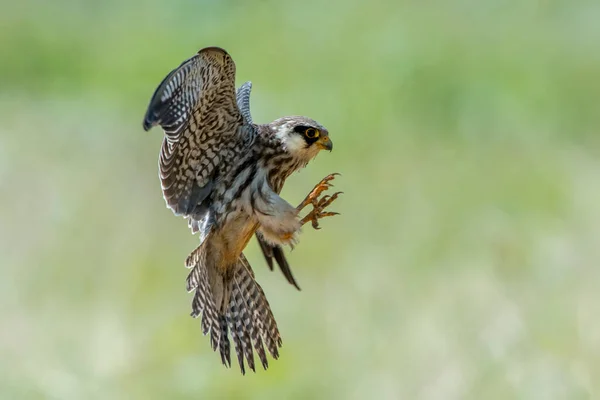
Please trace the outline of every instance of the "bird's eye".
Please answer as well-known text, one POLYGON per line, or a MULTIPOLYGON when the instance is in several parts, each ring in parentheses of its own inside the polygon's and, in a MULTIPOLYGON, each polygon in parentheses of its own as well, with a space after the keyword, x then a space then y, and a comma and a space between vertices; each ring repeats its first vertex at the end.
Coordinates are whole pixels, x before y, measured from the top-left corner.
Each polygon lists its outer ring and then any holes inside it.
POLYGON ((308 128, 305 132, 305 136, 308 138, 312 139, 318 137, 319 135, 319 133, 317 129, 313 128, 308 128))

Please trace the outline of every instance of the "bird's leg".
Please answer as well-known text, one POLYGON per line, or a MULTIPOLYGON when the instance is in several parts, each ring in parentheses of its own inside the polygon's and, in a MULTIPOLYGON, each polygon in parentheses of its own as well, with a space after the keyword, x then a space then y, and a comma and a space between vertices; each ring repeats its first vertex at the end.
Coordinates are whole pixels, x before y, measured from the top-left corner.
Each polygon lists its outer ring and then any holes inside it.
POLYGON ((322 192, 333 186, 330 181, 334 179, 337 173, 335 173, 327 176, 318 183, 297 208, 298 212, 305 208, 308 204, 312 204, 313 208, 305 217, 301 219, 301 225, 303 225, 310 221, 314 229, 320 229, 318 222, 319 219, 331 216, 337 215, 340 213, 334 212, 325 212, 324 209, 337 199, 337 197, 343 192, 337 192, 332 195, 323 196, 320 200, 319 197, 322 192))

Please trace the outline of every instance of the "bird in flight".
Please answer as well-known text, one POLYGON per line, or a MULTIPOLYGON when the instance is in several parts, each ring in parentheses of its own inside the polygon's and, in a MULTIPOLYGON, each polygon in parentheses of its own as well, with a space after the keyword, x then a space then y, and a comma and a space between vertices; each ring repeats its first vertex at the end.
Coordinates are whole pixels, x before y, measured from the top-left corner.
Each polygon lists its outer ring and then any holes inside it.
POLYGON ((268 124, 256 124, 252 121, 249 104, 251 83, 247 82, 235 91, 235 65, 230 55, 221 48, 209 47, 201 50, 167 75, 154 92, 143 120, 143 128, 147 131, 158 124, 165 132, 159 156, 159 174, 164 200, 173 213, 186 219, 193 233, 199 233, 201 244, 187 257, 186 266, 191 269, 186 281, 188 292, 194 292, 191 316, 201 318, 202 333, 210 337, 211 348, 219 351, 223 365, 231 366, 229 334, 233 341, 241 372, 245 374, 245 363, 255 372, 254 350, 265 370, 268 366, 265 347, 274 359, 278 358, 282 340, 270 306, 243 252, 251 237, 255 234, 271 270, 275 260, 288 281, 299 289, 283 252, 282 246, 295 246, 302 226, 310 221, 314 229, 319 229, 319 219, 338 214, 324 210, 341 194, 321 195, 329 188, 336 174, 329 175, 316 185, 298 206, 294 207, 279 195, 287 178, 294 172, 304 167, 322 150, 332 150, 333 146, 327 129, 312 119, 300 115, 280 118, 268 124), (313 209, 301 218, 299 213, 310 204, 313 209))

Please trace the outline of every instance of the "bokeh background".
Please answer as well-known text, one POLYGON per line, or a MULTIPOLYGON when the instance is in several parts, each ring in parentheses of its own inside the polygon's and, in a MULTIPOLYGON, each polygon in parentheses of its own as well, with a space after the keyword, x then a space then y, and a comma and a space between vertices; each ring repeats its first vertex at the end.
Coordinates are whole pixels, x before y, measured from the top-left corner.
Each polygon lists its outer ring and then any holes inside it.
POLYGON ((0 399, 308 399, 600 399, 600 255, 600 4, 596 1, 304 1, 124 1, 25 0, 3 3, 0 19, 0 399), (160 129, 144 132, 140 124, 151 94, 165 75, 199 49, 213 44, 227 49, 238 65, 238 83, 253 80, 252 110, 255 121, 266 122, 286 114, 310 115, 329 128, 336 147, 289 180, 283 195, 294 204, 326 173, 341 172, 335 188, 346 192, 333 208, 343 215, 322 222, 322 230, 305 229, 300 245, 288 255, 303 291, 289 286, 278 271, 269 272, 254 240, 246 251, 277 317, 284 341, 281 358, 264 371, 241 376, 237 369, 225 369, 189 313, 191 296, 186 293, 184 260, 197 243, 184 222, 165 208, 157 175, 157 156, 162 137, 160 129))

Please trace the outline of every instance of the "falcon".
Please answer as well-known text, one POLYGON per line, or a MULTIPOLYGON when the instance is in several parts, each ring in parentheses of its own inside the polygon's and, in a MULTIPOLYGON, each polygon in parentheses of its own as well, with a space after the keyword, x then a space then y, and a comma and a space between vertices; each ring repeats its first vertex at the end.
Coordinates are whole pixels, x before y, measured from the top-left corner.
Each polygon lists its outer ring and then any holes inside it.
POLYGON ((310 221, 314 229, 319 229, 319 219, 338 214, 325 210, 342 192, 321 196, 330 187, 336 174, 329 175, 319 182, 298 206, 294 207, 279 195, 287 178, 294 172, 303 168, 322 150, 332 150, 333 146, 327 129, 312 119, 301 116, 286 116, 264 125, 252 123, 249 104, 251 83, 247 82, 235 92, 235 65, 230 55, 222 48, 210 47, 201 50, 167 75, 154 92, 143 120, 143 128, 147 131, 158 125, 164 130, 164 137, 159 156, 159 176, 166 205, 176 215, 186 218, 192 233, 199 233, 200 244, 187 258, 185 265, 191 269, 186 281, 188 292, 194 292, 191 316, 200 317, 203 335, 209 335, 212 349, 219 351, 223 365, 231 367, 230 335, 233 342, 241 372, 245 374, 245 363, 255 372, 255 351, 264 369, 269 367, 265 349, 277 360, 282 342, 277 324, 261 286, 256 282, 253 271, 242 251, 255 234, 269 266, 273 269, 273 259, 277 262, 288 281, 299 289, 283 253, 283 246, 297 244, 301 227, 310 221), (303 218, 299 213, 310 204, 313 208, 303 218))

